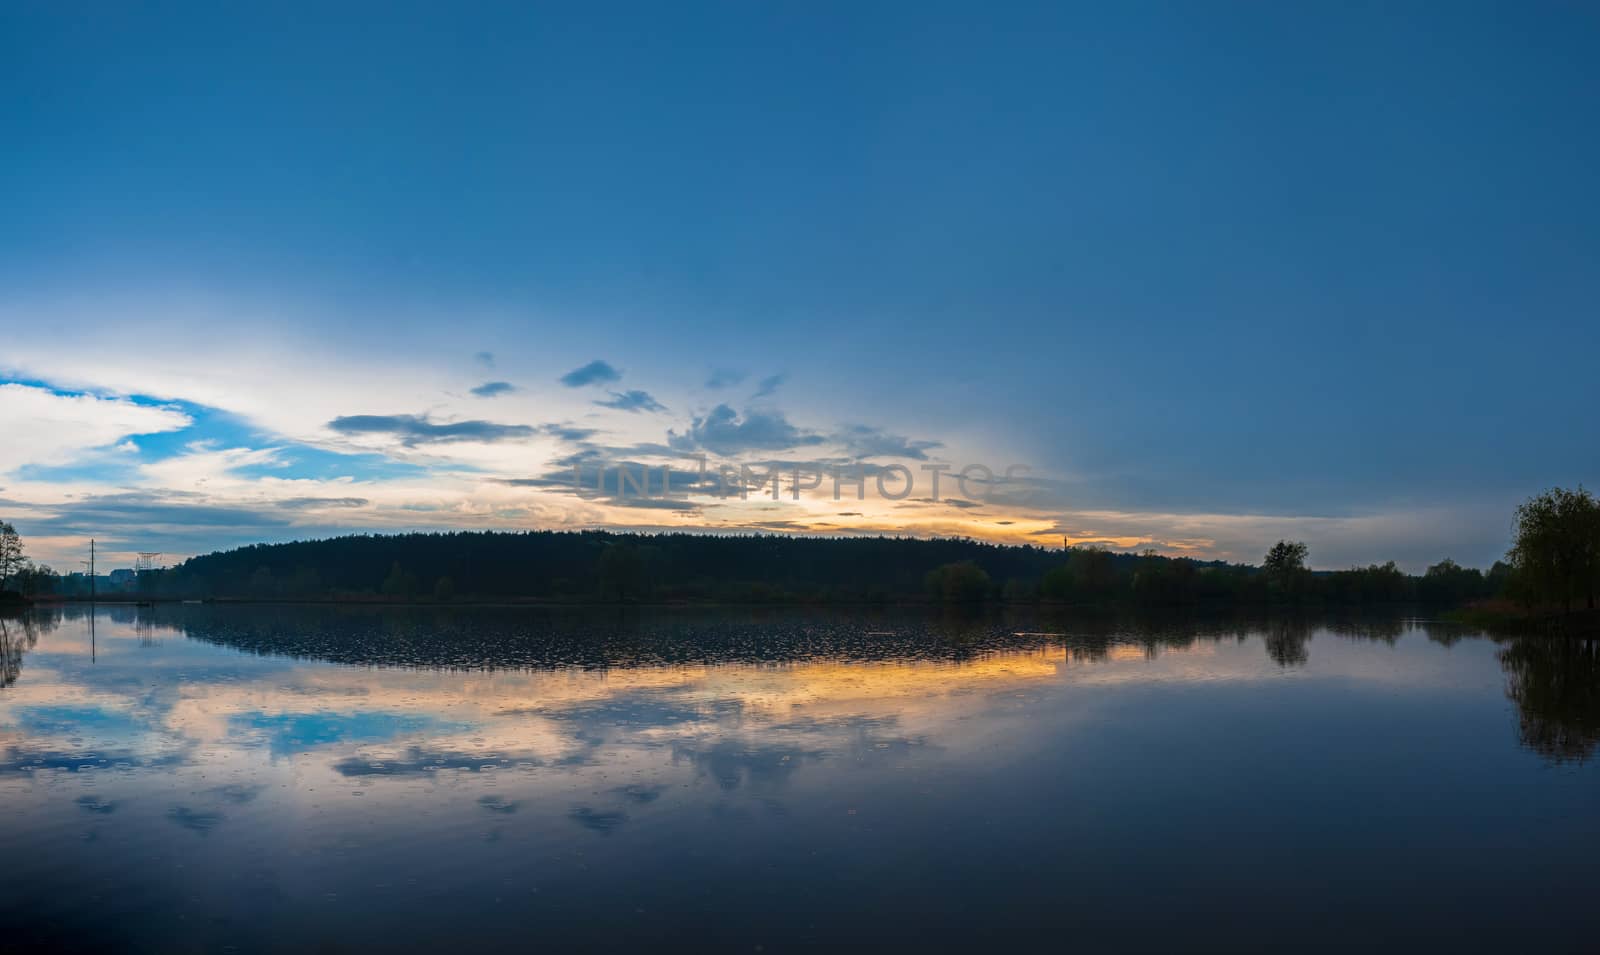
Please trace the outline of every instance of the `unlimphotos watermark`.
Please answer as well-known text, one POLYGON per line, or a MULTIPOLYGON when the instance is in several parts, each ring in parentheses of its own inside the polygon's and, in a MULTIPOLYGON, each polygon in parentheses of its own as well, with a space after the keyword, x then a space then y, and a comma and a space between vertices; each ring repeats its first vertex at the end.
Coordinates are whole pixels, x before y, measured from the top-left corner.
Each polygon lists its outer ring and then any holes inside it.
POLYGON ((883 499, 894 501, 910 498, 920 485, 917 472, 921 472, 927 499, 937 503, 953 487, 963 500, 985 504, 1004 485, 1018 483, 1031 468, 1012 464, 998 470, 983 464, 969 464, 958 469, 952 464, 920 464, 915 471, 903 464, 793 462, 771 463, 761 467, 747 463, 710 465, 705 455, 684 455, 696 463, 695 469, 681 470, 669 466, 602 462, 573 463, 572 485, 581 497, 684 499, 708 496, 743 499, 769 492, 771 500, 800 500, 803 492, 825 492, 829 484, 833 501, 845 500, 846 491, 853 491, 855 500, 866 500, 869 486, 883 499))

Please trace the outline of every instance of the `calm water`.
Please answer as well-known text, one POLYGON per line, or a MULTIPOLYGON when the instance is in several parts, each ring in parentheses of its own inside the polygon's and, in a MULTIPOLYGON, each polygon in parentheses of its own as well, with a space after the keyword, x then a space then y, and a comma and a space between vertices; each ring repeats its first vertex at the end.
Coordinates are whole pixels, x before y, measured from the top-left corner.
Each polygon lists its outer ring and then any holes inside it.
POLYGON ((1245 624, 885 614, 362 610, 196 606, 59 611, 5 620, 0 702, 0 913, 5 943, 164 951, 655 948, 774 952, 800 948, 1399 949, 1594 950, 1600 943, 1600 769, 1600 653, 1592 642, 1502 641, 1423 622, 1245 624))

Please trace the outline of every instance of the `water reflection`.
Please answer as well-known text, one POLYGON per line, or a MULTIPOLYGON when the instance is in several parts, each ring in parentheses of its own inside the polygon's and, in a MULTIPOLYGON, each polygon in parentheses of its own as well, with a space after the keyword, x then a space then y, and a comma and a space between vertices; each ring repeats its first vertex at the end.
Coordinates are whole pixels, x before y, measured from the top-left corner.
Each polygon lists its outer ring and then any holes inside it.
MULTIPOLYGON (((703 716, 702 701, 675 702, 694 667, 744 665, 767 669, 781 664, 788 680, 820 698, 834 682, 852 683, 892 697, 903 682, 942 687, 995 677, 1021 681, 1029 671, 1054 676, 1058 663, 1036 668, 1053 653, 1068 665, 1091 665, 1257 641, 1270 662, 1283 670, 1306 667, 1317 633, 1393 646, 1409 628, 1444 648, 1484 636, 1455 625, 1393 617, 1326 619, 1293 616, 1256 620, 972 613, 968 612, 847 614, 774 610, 720 612, 425 609, 283 605, 254 607, 101 607, 94 616, 81 604, 0 615, 0 688, 18 683, 26 654, 68 621, 87 635, 91 661, 96 659, 95 621, 110 623, 142 649, 157 650, 165 638, 182 637, 263 657, 322 661, 353 666, 455 671, 633 671, 604 682, 604 704, 570 705, 563 718, 662 727, 692 722, 703 716), (960 664, 962 668, 918 669, 928 663, 960 664)), ((1525 745, 1557 762, 1584 760, 1600 746, 1600 651, 1595 640, 1501 636, 1499 656, 1525 745)), ((407 715, 370 711, 346 714, 253 711, 229 717, 227 737, 246 739, 276 754, 325 743, 396 738, 425 731, 436 737, 456 724, 434 715, 415 715, 424 697, 418 692, 395 702, 407 715)), ((311 687, 281 684, 267 695, 367 701, 377 699, 365 676, 342 688, 325 670, 311 687)), ((553 694, 548 680, 535 681, 540 704, 496 710, 502 717, 545 715, 574 681, 570 674, 553 694)), ((167 715, 182 721, 192 705, 179 701, 167 715)), ((716 706, 744 711, 749 700, 720 700, 716 706)), ((373 769, 347 760, 343 771, 356 775, 373 769)), ((437 708, 439 713, 470 706, 453 699, 437 708)))
MULTIPOLYGON (((928 945, 983 941, 927 911, 929 899, 953 912, 977 898, 1019 931, 1063 908, 1153 934, 1134 904, 1150 872, 1195 872, 1225 856, 1235 868, 1162 903, 1247 946, 1249 930, 1224 918, 1242 897, 1271 896, 1278 911, 1313 919, 1309 901, 1274 895, 1302 865, 1336 873, 1399 839, 1475 846, 1486 818, 1517 819, 1516 840, 1557 858, 1600 841, 1569 821, 1593 799, 1588 777, 1529 773, 1547 764, 1576 772, 1600 739, 1600 663, 1594 643, 1515 640, 1496 644, 1459 629, 1404 620, 1126 618, 1015 614, 633 611, 169 606, 51 609, 1 621, 6 683, 0 695, 0 836, 16 849, 13 875, 39 907, 21 922, 27 932, 68 931, 79 944, 248 949, 261 924, 287 934, 280 947, 439 945, 464 925, 507 944, 536 919, 552 945, 639 944, 694 927, 706 948, 865 943, 885 917, 928 945), (1430 792, 1448 779, 1460 811, 1441 808, 1430 792), (103 925, 69 902, 93 890, 103 925), (1527 750, 1508 744, 1507 697, 1527 750), (725 915, 709 928, 694 917, 714 902, 725 915), (1363 805, 1359 821, 1336 807, 1363 805)), ((1450 884, 1460 868, 1414 856, 1401 869, 1418 884, 1450 884)), ((1344 882, 1345 905, 1381 907, 1381 880, 1344 882)), ((1184 936, 1144 935, 1131 947, 1169 947, 1184 936)))
POLYGON ((0 611, 0 689, 14 684, 21 675, 24 654, 36 646, 41 628, 52 629, 59 618, 53 615, 40 615, 19 612, 9 613, 0 611))
POLYGON ((1508 696, 1517 704, 1520 720, 1520 733, 1524 744, 1558 763, 1586 759, 1594 754, 1600 742, 1600 640, 1556 637, 1529 637, 1512 639, 1499 655, 1508 676, 1508 696))

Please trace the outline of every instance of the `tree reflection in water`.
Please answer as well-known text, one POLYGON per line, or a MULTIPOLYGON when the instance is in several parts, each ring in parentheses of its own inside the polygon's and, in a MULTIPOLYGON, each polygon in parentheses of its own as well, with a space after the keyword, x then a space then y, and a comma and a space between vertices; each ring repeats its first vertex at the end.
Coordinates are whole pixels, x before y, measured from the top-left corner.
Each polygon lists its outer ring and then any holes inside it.
POLYGON ((34 649, 41 633, 50 633, 59 624, 60 612, 34 612, 23 610, 0 613, 0 688, 12 687, 21 675, 23 658, 26 652, 34 649))
POLYGON ((1513 639, 1498 653, 1507 677, 1507 696, 1517 705, 1522 744, 1557 763, 1583 761, 1592 755, 1600 743, 1600 640, 1565 637, 1522 637, 1513 639))
POLYGON ((1302 620, 1287 618, 1273 620, 1267 623, 1262 632, 1262 637, 1268 656, 1281 667, 1294 667, 1303 666, 1310 660, 1307 646, 1312 634, 1311 627, 1302 620))
MULTIPOLYGON (((1259 639, 1271 662, 1290 670, 1309 666, 1309 641, 1320 631, 1345 639, 1396 645, 1408 633, 1419 633, 1445 649, 1485 635, 1459 625, 1391 617, 1255 619, 1192 614, 986 613, 951 608, 936 614, 877 612, 847 615, 777 610, 734 610, 712 615, 630 612, 608 614, 493 610, 451 611, 263 605, 247 609, 102 607, 108 620, 130 626, 142 647, 156 646, 162 634, 179 635, 252 653, 366 666, 484 670, 604 669, 663 665, 834 661, 929 660, 959 663, 1001 652, 1058 648, 1072 663, 1104 663, 1118 647, 1140 647, 1148 660, 1201 643, 1259 639)), ((1584 762, 1600 749, 1600 638, 1521 636, 1497 638, 1507 697, 1515 704, 1523 746, 1557 763, 1584 762)), ((88 607, 40 608, 0 615, 0 690, 21 679, 24 656, 64 621, 85 621, 91 612, 88 607)))

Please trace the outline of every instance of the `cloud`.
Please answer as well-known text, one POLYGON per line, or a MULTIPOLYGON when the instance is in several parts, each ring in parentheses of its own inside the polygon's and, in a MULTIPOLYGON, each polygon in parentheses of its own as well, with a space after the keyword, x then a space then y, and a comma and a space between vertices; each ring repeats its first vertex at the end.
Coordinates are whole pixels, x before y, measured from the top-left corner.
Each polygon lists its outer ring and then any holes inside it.
POLYGON ((777 389, 787 381, 787 375, 781 373, 766 377, 758 384, 758 389, 752 397, 757 398, 769 397, 776 393, 777 389))
POLYGON ((471 394, 481 398, 492 398, 515 391, 515 387, 507 381, 490 381, 471 389, 471 394))
POLYGON ((493 368, 495 364, 495 357, 493 353, 488 351, 479 351, 474 356, 474 360, 485 367, 493 368))
POLYGON ((597 359, 564 375, 559 379, 562 384, 571 387, 581 387, 593 384, 611 383, 621 381, 621 373, 605 361, 597 359))
POLYGON ((687 433, 681 435, 668 431, 668 443, 673 449, 681 451, 705 450, 721 455, 734 455, 749 451, 776 451, 824 443, 823 436, 803 431, 788 422, 780 412, 769 413, 746 411, 742 419, 729 405, 721 404, 712 409, 706 416, 695 418, 687 433))
POLYGON ((275 502, 276 507, 287 509, 343 508, 357 508, 366 506, 370 503, 368 499, 356 497, 299 497, 283 499, 275 502))
POLYGON ((739 370, 723 368, 713 369, 704 386, 711 389, 720 389, 741 383, 747 376, 745 372, 739 370))
POLYGON ((668 410, 648 393, 641 390, 630 390, 626 392, 610 392, 612 397, 608 400, 596 400, 595 404, 604 407, 633 412, 645 411, 654 412, 668 410))
POLYGON ((435 423, 426 416, 400 414, 396 415, 364 415, 340 416, 327 424, 330 429, 345 435, 388 435, 398 438, 407 447, 428 444, 463 442, 492 442, 524 439, 537 434, 536 429, 526 425, 508 425, 479 420, 469 420, 446 423, 435 423))
POLYGON ((636 496, 614 496, 606 499, 607 503, 613 506, 649 510, 662 510, 694 514, 701 513, 702 507, 694 502, 667 498, 651 498, 636 496))
POLYGON ((125 398, 106 398, 88 394, 60 393, 45 387, 15 383, 0 384, 0 435, 4 435, 7 465, 12 468, 27 465, 60 465, 79 459, 85 452, 114 445, 129 436, 177 431, 189 427, 194 421, 189 415, 173 407, 144 404, 125 398))
POLYGON ((539 430, 546 435, 570 442, 579 442, 587 440, 599 432, 595 429, 585 428, 568 425, 547 424, 541 426, 539 430))
POLYGON ((173 526, 199 530, 217 528, 279 526, 286 524, 284 517, 253 508, 209 503, 207 498, 189 493, 163 491, 154 493, 132 492, 97 495, 76 500, 61 513, 29 522, 35 533, 50 535, 145 529, 173 526))
POLYGON ((834 437, 854 455, 861 458, 890 457, 928 460, 927 450, 943 447, 941 442, 924 440, 915 441, 872 427, 857 425, 846 428, 834 437))

